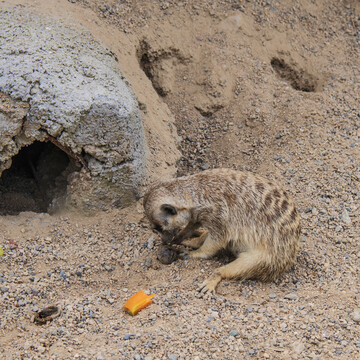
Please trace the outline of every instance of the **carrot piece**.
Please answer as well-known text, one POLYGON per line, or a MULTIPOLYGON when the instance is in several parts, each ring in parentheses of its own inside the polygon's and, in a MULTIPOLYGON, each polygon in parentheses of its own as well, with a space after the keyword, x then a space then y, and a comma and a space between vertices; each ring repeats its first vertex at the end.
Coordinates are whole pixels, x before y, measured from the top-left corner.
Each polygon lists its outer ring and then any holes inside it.
POLYGON ((140 310, 146 307, 152 303, 152 298, 156 295, 154 294, 147 296, 144 292, 140 290, 139 292, 134 295, 129 299, 127 301, 124 306, 124 310, 129 313, 133 316, 137 314, 140 310))

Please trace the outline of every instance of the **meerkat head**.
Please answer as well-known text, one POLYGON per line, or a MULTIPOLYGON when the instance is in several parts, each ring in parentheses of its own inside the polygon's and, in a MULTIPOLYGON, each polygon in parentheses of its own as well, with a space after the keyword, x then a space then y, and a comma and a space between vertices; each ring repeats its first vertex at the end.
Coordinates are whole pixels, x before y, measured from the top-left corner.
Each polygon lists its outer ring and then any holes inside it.
POLYGON ((169 244, 173 243, 177 243, 177 235, 181 230, 187 226, 191 218, 191 211, 188 209, 183 207, 179 207, 173 204, 163 203, 158 206, 153 213, 153 222, 154 227, 161 235, 163 243, 169 244))
POLYGON ((179 202, 174 197, 167 194, 162 190, 158 189, 149 193, 144 197, 144 205, 145 213, 153 228, 160 233, 163 243, 169 244, 172 243, 176 243, 176 235, 189 223, 191 216, 191 211, 187 208, 179 204, 179 202))

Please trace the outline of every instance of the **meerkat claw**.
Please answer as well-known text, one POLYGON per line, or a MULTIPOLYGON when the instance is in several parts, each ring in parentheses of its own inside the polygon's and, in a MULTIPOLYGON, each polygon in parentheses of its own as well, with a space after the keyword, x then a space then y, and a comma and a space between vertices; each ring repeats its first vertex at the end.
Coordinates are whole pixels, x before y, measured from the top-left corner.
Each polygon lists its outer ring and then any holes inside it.
POLYGON ((188 252, 184 250, 183 250, 181 251, 180 251, 178 255, 180 259, 185 260, 190 259, 190 256, 188 252))
POLYGON ((204 281, 198 289, 198 293, 199 292, 204 295, 206 294, 214 295, 215 293, 215 287, 212 286, 212 284, 209 284, 208 281, 204 281))

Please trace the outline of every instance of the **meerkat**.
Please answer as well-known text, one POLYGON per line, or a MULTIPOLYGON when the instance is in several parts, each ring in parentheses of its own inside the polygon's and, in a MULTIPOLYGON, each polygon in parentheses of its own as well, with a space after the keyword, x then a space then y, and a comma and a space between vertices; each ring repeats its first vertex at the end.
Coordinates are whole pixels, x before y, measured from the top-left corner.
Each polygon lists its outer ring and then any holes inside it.
POLYGON ((203 282, 199 289, 202 293, 213 292, 221 279, 259 279, 263 281, 272 281, 293 264, 299 247, 300 229, 299 216, 293 201, 287 193, 272 181, 255 174, 227 169, 212 169, 197 174, 164 181, 153 185, 144 197, 144 206, 145 214, 154 228, 160 231, 164 244, 183 244, 196 249, 188 252, 190 258, 208 259, 224 248, 230 250, 237 259, 216 269, 213 276, 203 282))

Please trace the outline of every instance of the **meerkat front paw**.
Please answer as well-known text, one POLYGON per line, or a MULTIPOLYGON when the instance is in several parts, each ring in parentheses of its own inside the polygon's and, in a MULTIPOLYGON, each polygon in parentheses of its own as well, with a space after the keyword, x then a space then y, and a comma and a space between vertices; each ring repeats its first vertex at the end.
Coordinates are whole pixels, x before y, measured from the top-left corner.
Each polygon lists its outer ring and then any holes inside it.
POLYGON ((189 252, 185 250, 181 250, 178 255, 179 258, 183 260, 191 259, 190 258, 189 252))

